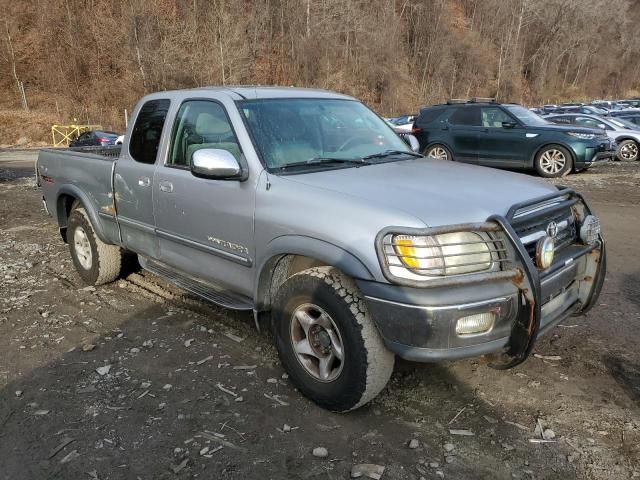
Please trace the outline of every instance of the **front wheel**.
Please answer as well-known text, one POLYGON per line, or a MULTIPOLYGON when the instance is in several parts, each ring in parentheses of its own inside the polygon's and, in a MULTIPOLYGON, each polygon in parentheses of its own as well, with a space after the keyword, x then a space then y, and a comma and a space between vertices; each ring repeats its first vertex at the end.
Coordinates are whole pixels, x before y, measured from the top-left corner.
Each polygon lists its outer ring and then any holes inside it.
POLYGON ((443 145, 439 144, 435 144, 426 148, 424 153, 425 157, 432 159, 445 160, 452 161, 453 157, 451 153, 448 148, 443 145))
POLYGON ((572 158, 568 150, 560 146, 552 145, 544 148, 537 154, 534 162, 536 170, 540 176, 547 178, 554 178, 563 176, 569 173, 572 168, 572 158))
POLYGON ((386 385, 393 370, 395 356, 385 346, 368 312, 362 297, 353 281, 332 267, 315 267, 293 275, 279 288, 274 304, 273 317, 273 329, 276 345, 280 358, 294 385, 306 396, 322 407, 332 411, 342 412, 356 409, 373 399, 386 385))
POLYGON ((638 145, 635 141, 631 140, 623 140, 618 146, 618 150, 616 154, 616 159, 623 161, 634 161, 638 160, 639 154, 639 150, 638 145))

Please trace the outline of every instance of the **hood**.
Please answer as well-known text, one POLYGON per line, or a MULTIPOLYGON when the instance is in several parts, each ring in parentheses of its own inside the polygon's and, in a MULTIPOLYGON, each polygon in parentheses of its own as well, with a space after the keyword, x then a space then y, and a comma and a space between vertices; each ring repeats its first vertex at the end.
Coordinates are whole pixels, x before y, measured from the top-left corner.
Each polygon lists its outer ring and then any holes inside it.
POLYGON ((603 129, 586 127, 576 125, 558 124, 553 123, 545 126, 528 126, 524 128, 531 130, 553 131, 566 133, 571 132, 590 134, 600 135, 601 136, 605 135, 605 131, 603 129))
POLYGON ((615 134, 619 137, 619 136, 626 135, 631 136, 635 138, 640 139, 640 130, 625 129, 621 128, 622 129, 618 129, 614 130, 615 134))
POLYGON ((383 207, 402 211, 419 219, 428 226, 480 222, 495 214, 505 215, 513 204, 537 198, 557 191, 556 187, 540 179, 496 169, 433 159, 419 158, 414 160, 401 161, 287 176, 281 178, 294 182, 363 200, 374 208, 383 207))

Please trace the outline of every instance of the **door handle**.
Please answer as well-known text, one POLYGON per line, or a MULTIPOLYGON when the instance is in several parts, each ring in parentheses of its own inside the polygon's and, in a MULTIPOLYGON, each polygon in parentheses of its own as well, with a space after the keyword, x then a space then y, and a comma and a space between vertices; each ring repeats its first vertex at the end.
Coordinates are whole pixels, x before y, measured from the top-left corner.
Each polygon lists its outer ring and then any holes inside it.
POLYGON ((160 191, 168 193, 172 193, 173 191, 173 184, 170 182, 164 181, 159 183, 159 187, 160 191))
POLYGON ((142 187, 148 187, 151 185, 151 181, 149 177, 144 177, 144 176, 138 178, 138 185, 142 187))

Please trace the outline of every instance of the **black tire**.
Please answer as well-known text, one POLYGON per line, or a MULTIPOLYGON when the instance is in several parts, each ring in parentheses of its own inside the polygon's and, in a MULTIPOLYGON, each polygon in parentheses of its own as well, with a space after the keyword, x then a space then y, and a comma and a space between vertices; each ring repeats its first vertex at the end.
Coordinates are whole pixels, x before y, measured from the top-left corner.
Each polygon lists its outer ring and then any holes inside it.
POLYGON ((568 174, 573 168, 573 160, 569 151, 565 148, 559 145, 547 145, 537 153, 534 162, 534 167, 539 175, 546 178, 557 178, 568 174), (563 162, 561 168, 559 162, 563 162))
MULTIPOLYGON (((287 279, 278 290, 274 302, 272 327, 279 356, 292 382, 302 393, 320 406, 332 411, 343 412, 358 408, 373 399, 386 385, 392 373, 395 357, 385 346, 368 312, 362 297, 355 284, 351 279, 332 267, 317 267, 300 272, 287 279), (332 338, 338 338, 342 345, 343 359, 334 371, 340 370, 335 378, 323 381, 311 373, 304 363, 313 365, 317 357, 299 354, 293 349, 295 322, 293 314, 308 306, 319 308, 328 314, 331 324, 337 331, 332 338)), ((332 342, 330 349, 335 348, 332 342)))
POLYGON ((441 144, 435 144, 431 145, 424 149, 423 155, 428 158, 437 159, 443 160, 454 161, 454 158, 451 152, 445 145, 441 144), (442 152, 438 152, 439 149, 442 152))
POLYGON ((618 147, 615 158, 620 161, 637 161, 639 157, 639 148, 638 143, 630 139, 621 141, 618 145, 618 147))
POLYGON ((96 235, 85 209, 79 205, 74 207, 68 219, 66 236, 74 266, 84 283, 91 285, 100 285, 111 282, 119 277, 122 265, 122 252, 119 247, 102 242, 96 235), (83 256, 78 250, 80 247, 76 245, 76 234, 80 229, 88 243, 91 254, 83 256))

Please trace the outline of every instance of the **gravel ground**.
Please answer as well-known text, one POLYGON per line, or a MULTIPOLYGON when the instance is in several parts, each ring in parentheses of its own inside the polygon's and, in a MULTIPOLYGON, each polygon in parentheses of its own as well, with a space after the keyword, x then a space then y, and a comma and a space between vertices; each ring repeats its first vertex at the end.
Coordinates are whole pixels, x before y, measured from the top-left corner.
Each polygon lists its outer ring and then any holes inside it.
POLYGON ((32 170, 33 153, 0 152, 0 447, 0 479, 156 479, 160 478, 263 479, 346 479, 358 464, 376 464, 385 468, 381 479, 624 479, 640 477, 640 417, 640 360, 637 325, 640 318, 640 260, 635 250, 639 233, 640 164, 613 164, 560 180, 584 192, 602 219, 608 243, 609 272, 600 303, 587 317, 571 318, 538 343, 534 357, 512 371, 500 372, 489 369, 481 359, 434 365, 418 365, 399 361, 389 386, 371 405, 344 416, 325 412, 298 394, 286 378, 268 336, 256 334, 251 317, 202 303, 152 275, 135 270, 116 283, 93 289, 82 285, 54 223, 41 209, 39 191, 28 176, 32 170), (327 449, 325 458, 312 455, 317 446, 327 449), (547 443, 531 443, 545 436, 547 443))

